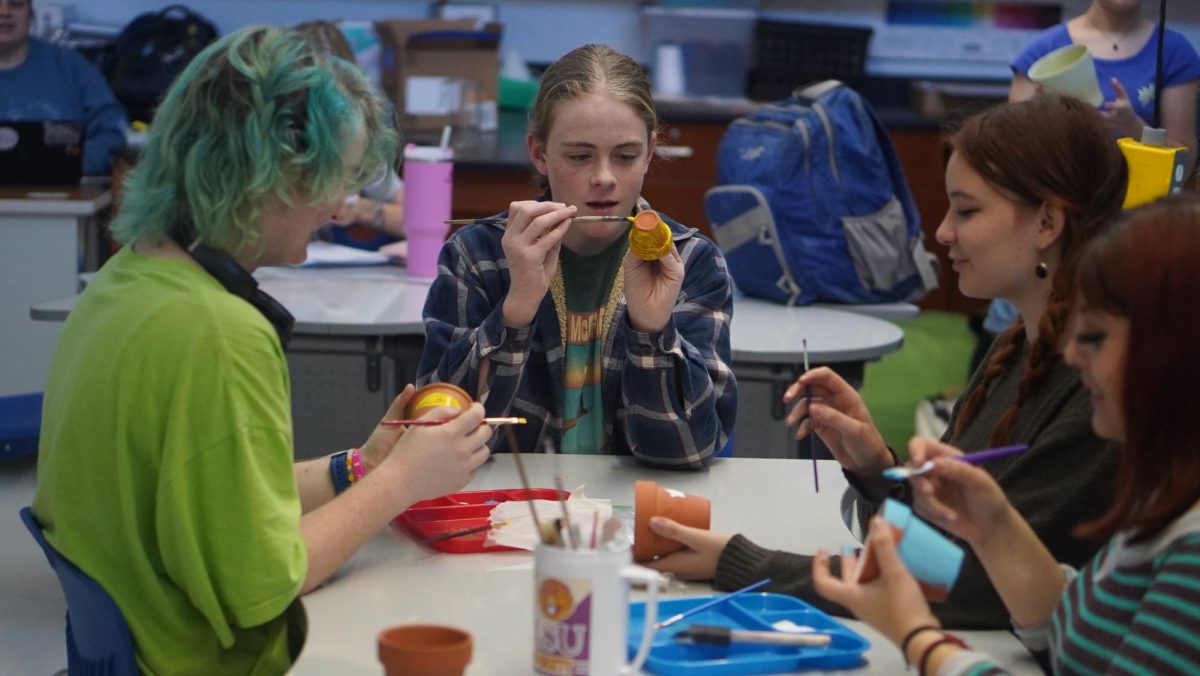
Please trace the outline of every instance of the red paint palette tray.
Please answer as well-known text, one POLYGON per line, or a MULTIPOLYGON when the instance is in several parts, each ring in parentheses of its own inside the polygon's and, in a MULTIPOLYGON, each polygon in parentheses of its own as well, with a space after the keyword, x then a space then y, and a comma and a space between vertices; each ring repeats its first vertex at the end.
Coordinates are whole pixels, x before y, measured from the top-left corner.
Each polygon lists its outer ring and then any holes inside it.
MULTIPOLYGON (((492 511, 500 502, 536 500, 559 500, 560 494, 555 489, 539 488, 535 489, 510 489, 461 492, 415 503, 394 519, 394 523, 408 531, 417 541, 425 541, 444 534, 487 525, 492 511)), ((509 551, 514 548, 498 545, 486 545, 487 531, 424 543, 436 550, 449 553, 467 553, 509 551)), ((560 497, 565 500, 571 495, 564 490, 560 497)))

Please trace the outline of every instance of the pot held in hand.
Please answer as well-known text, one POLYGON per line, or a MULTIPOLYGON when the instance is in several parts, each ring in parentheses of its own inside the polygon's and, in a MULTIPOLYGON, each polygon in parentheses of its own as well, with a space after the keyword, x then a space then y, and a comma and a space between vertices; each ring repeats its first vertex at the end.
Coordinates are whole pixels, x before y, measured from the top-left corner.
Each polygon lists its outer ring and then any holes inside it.
POLYGON ((711 504, 708 499, 665 488, 653 481, 637 481, 635 485, 635 534, 633 555, 636 562, 646 562, 684 548, 683 544, 655 533, 649 528, 649 521, 654 516, 662 516, 687 526, 706 530, 710 529, 711 504))

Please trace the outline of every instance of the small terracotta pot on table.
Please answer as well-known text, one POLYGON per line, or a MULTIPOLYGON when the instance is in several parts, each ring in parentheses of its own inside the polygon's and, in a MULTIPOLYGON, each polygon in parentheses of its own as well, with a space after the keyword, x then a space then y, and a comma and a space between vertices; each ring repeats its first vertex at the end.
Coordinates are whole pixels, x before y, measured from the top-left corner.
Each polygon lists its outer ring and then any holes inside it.
POLYGON ((433 625, 401 625, 383 630, 378 637, 378 656, 383 665, 387 676, 461 676, 470 662, 472 654, 472 637, 470 633, 453 627, 433 625))

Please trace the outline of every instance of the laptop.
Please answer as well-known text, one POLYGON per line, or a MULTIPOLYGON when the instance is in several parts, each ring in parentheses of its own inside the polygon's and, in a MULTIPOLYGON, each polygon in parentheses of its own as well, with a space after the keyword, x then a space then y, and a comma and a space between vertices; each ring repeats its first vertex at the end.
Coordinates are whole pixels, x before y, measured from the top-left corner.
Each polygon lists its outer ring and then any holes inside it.
POLYGON ((0 120, 0 185, 18 185, 41 184, 58 185, 79 184, 82 174, 85 124, 81 121, 12 121, 0 120))

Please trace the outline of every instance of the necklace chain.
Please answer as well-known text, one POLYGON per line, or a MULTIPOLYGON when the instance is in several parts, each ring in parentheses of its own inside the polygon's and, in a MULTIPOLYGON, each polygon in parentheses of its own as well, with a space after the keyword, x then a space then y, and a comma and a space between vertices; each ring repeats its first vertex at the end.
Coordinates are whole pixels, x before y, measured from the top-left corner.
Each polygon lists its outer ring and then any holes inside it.
POLYGON ((1112 34, 1100 28, 1089 15, 1087 21, 1101 36, 1103 38, 1111 43, 1113 52, 1119 51, 1120 46, 1118 36, 1122 34, 1112 34))

